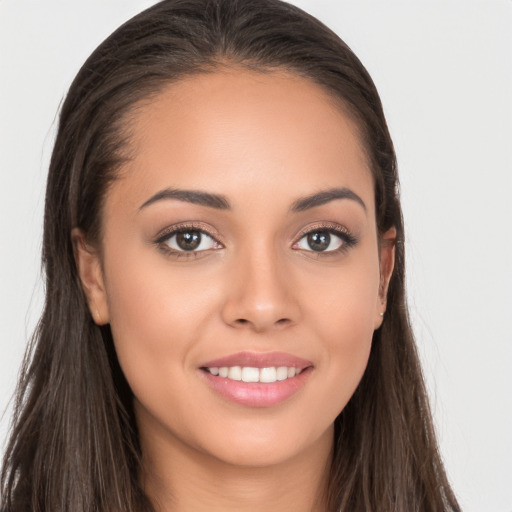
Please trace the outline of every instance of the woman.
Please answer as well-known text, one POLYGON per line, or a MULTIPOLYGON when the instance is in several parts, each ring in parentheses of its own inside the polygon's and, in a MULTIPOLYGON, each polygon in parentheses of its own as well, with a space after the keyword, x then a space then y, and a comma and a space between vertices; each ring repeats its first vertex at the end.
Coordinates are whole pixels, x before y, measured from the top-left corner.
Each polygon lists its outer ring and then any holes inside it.
POLYGON ((398 195, 395 156, 377 92, 365 69, 342 41, 316 20, 296 8, 273 0, 240 1, 166 0, 128 21, 96 50, 79 72, 63 106, 47 186, 43 254, 46 276, 46 304, 21 383, 15 422, 2 473, 3 509, 10 510, 342 510, 459 510, 439 457, 404 298, 403 226, 398 195))

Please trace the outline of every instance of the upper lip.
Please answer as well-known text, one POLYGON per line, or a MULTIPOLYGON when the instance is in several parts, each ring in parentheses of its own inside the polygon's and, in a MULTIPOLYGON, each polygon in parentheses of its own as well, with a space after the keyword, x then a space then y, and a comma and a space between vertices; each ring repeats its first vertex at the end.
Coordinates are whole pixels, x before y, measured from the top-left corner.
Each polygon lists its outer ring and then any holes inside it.
POLYGON ((235 366, 261 368, 272 367, 293 367, 303 369, 314 365, 312 362, 288 353, 280 352, 249 352, 245 351, 208 361, 200 365, 201 368, 224 367, 231 367, 235 366))

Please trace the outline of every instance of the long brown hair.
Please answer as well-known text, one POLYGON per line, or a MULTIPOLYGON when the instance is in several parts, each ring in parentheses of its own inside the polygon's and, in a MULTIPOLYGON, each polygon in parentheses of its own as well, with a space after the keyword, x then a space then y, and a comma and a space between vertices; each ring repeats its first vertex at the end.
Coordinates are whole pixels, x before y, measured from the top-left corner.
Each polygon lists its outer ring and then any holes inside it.
POLYGON ((140 450, 132 406, 132 394, 117 361, 110 328, 93 323, 77 273, 71 238, 72 229, 79 226, 91 242, 101 242, 101 216, 103 200, 122 162, 130 157, 128 123, 131 111, 143 100, 186 75, 211 72, 226 62, 265 72, 277 68, 310 79, 330 93, 353 116, 359 127, 374 176, 377 225, 380 234, 395 226, 397 233, 395 266, 389 287, 386 314, 382 327, 375 332, 367 369, 353 397, 335 421, 335 446, 328 491, 328 511, 364 511, 455 511, 460 510, 447 480, 438 451, 421 370, 407 312, 404 287, 404 239, 395 154, 376 88, 362 64, 342 40, 317 20, 297 8, 277 0, 164 0, 128 21, 99 46, 83 66, 71 86, 60 115, 59 128, 49 170, 44 221, 43 258, 46 282, 46 301, 42 316, 28 350, 17 391, 13 425, 1 475, 3 512, 38 511, 86 511, 135 512, 154 510, 139 484, 140 450))

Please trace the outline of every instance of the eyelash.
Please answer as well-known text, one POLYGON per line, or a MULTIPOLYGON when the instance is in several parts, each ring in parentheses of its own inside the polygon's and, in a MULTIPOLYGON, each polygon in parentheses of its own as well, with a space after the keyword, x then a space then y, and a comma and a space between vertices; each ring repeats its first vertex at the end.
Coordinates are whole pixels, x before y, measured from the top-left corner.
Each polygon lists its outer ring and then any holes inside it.
POLYGON ((330 235, 334 235, 341 240, 341 246, 335 249, 328 251, 322 251, 304 250, 304 252, 308 252, 312 256, 319 258, 342 254, 358 244, 359 239, 346 228, 337 224, 331 223, 322 223, 311 226, 309 226, 298 234, 297 240, 293 245, 294 248, 301 240, 311 234, 318 233, 327 233, 330 235))
MULTIPOLYGON (((218 234, 211 231, 201 224, 193 223, 169 227, 159 234, 154 243, 166 254, 178 258, 196 258, 203 253, 223 248, 223 244, 218 241, 218 234), (194 250, 177 250, 170 247, 168 243, 174 236, 189 232, 196 232, 209 237, 219 246, 212 249, 194 250)), ((295 250, 299 250, 310 253, 316 257, 320 258, 337 254, 341 254, 358 244, 358 239, 345 228, 339 225, 331 223, 321 223, 307 228, 300 232, 292 246, 295 250), (296 247, 302 240, 309 235, 316 233, 326 233, 337 236, 341 241, 340 247, 329 251, 318 251, 303 249, 296 247)))
POLYGON ((197 251, 197 250, 186 251, 184 250, 177 250, 170 247, 168 243, 173 237, 181 233, 196 232, 209 237, 220 246, 213 249, 214 251, 223 247, 222 243, 218 241, 218 235, 206 228, 201 224, 192 223, 190 224, 184 224, 169 227, 159 234, 154 243, 167 255, 177 258, 195 258, 201 255, 201 253, 207 252, 211 249, 197 251))

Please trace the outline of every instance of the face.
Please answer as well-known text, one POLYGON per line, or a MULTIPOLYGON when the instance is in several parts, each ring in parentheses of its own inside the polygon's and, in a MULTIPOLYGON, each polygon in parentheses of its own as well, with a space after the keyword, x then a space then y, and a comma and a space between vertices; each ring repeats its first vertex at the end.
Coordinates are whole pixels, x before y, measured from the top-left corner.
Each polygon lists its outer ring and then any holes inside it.
POLYGON ((79 269, 97 323, 110 322, 119 361, 135 397, 135 407, 142 443, 189 449, 232 464, 255 465, 276 464, 332 440, 333 422, 355 391, 366 367, 374 330, 380 326, 385 305, 380 288, 392 269, 392 250, 384 248, 379 252, 372 175, 355 125, 320 87, 290 74, 227 71, 193 77, 168 87, 157 98, 139 108, 130 121, 132 161, 124 167, 105 199, 101 253, 78 243, 79 269))

